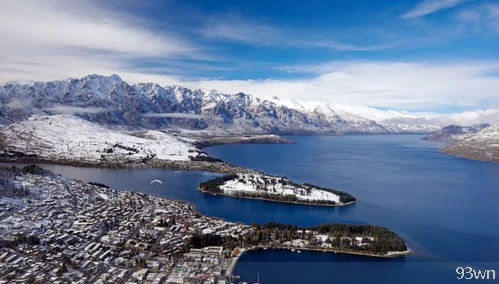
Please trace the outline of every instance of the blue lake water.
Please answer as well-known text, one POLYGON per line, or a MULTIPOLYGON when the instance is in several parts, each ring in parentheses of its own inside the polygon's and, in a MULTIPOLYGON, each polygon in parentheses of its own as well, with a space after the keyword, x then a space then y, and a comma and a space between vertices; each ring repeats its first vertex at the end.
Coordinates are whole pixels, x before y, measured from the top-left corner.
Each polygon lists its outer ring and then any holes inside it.
POLYGON ((104 183, 118 189, 134 190, 193 202, 202 213, 235 221, 262 223, 272 221, 302 225, 336 222, 385 225, 403 236, 415 253, 409 257, 394 259, 377 259, 368 257, 305 251, 300 253, 281 250, 266 250, 249 252, 242 256, 234 271, 244 280, 255 281, 258 273, 262 283, 456 283, 467 280, 457 280, 456 266, 471 266, 476 269, 495 269, 499 274, 499 164, 472 161, 449 156, 438 151, 442 144, 422 140, 419 135, 380 135, 376 136, 292 136, 293 144, 254 144, 213 146, 206 149, 209 154, 239 165, 289 177, 298 182, 308 182, 349 192, 360 200, 357 204, 341 208, 298 205, 207 195, 195 189, 199 183, 216 175, 211 173, 191 171, 176 171, 160 169, 96 169, 49 165, 45 167, 67 176, 104 183), (151 179, 162 179, 165 185, 150 184, 151 179))

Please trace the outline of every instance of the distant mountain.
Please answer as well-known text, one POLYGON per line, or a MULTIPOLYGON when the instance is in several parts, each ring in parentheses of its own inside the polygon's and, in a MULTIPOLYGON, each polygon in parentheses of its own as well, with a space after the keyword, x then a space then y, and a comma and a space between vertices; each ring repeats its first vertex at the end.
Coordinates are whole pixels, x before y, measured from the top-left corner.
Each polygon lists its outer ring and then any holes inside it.
POLYGON ((468 137, 482 129, 491 125, 487 124, 479 124, 481 125, 467 127, 454 125, 447 126, 432 133, 423 138, 426 140, 445 142, 454 142, 468 137))
POLYGON ((465 158, 486 161, 499 162, 499 124, 494 124, 464 138, 443 149, 443 151, 449 154, 465 158))
MULTIPOLYGON (((122 125, 155 129, 168 128, 176 128, 231 133, 272 133, 276 134, 325 133, 341 134, 358 133, 370 134, 393 133, 420 133, 434 131, 455 121, 451 116, 428 113, 413 113, 397 111, 386 111, 365 107, 353 107, 311 102, 296 102, 274 98, 263 99, 242 93, 228 95, 215 91, 206 92, 175 86, 163 87, 153 83, 129 84, 116 75, 109 76, 89 75, 80 79, 68 79, 59 81, 18 83, 10 82, 0 88, 0 124, 8 124, 24 120, 34 114, 73 114, 93 122, 108 125, 122 125)), ((490 110, 477 115, 486 120, 489 115, 499 116, 498 111, 490 110)), ((477 121, 474 114, 473 123, 477 121)))

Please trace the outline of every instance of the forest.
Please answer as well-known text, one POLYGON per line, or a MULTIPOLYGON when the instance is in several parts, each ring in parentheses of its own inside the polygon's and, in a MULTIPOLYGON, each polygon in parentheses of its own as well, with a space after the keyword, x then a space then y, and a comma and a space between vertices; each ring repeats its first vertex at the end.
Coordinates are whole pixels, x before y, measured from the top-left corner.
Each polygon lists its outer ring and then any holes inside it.
POLYGON ((308 241, 308 244, 301 249, 323 249, 321 242, 318 242, 314 236, 317 234, 329 235, 329 239, 325 242, 331 246, 326 249, 331 251, 338 250, 372 254, 377 255, 384 255, 390 252, 396 251, 400 252, 408 249, 405 243, 401 237, 395 233, 384 227, 369 225, 365 225, 345 224, 341 223, 335 224, 322 224, 315 226, 300 227, 296 225, 291 225, 272 222, 261 225, 254 223, 252 226, 256 233, 237 239, 232 237, 223 237, 209 234, 207 235, 197 234, 191 238, 190 245, 195 248, 200 248, 211 245, 222 246, 230 250, 239 247, 251 247, 258 246, 274 248, 286 248, 285 242, 299 239, 308 241), (363 246, 354 241, 355 237, 363 237, 363 246))

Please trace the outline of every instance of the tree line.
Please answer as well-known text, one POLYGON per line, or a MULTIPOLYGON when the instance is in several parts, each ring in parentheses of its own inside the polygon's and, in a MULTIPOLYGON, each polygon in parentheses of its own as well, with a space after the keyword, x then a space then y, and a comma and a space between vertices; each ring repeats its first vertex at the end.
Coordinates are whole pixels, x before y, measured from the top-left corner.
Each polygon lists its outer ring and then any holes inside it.
POLYGON ((408 249, 402 238, 395 233, 384 227, 369 225, 343 224, 325 224, 303 227, 294 225, 271 222, 262 225, 256 224, 252 224, 255 233, 238 238, 234 238, 230 236, 223 237, 215 234, 197 234, 192 237, 190 241, 190 247, 199 248, 207 246, 223 246, 228 249, 231 250, 237 247, 266 246, 273 247, 283 247, 285 242, 299 239, 306 240, 309 244, 303 248, 321 248, 322 242, 315 239, 315 233, 324 234, 329 236, 325 242, 330 245, 330 249, 360 252, 383 255, 391 251, 404 251, 408 249), (355 240, 355 237, 363 237, 363 245, 359 245, 355 240))

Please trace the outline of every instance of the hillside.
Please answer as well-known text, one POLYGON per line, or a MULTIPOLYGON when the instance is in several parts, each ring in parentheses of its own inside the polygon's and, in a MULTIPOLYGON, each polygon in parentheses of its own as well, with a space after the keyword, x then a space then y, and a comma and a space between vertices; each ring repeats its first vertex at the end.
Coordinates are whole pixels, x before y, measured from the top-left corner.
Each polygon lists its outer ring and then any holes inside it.
POLYGON ((50 159, 96 162, 103 161, 120 163, 139 162, 154 159, 173 161, 189 161, 200 155, 205 155, 185 139, 181 139, 164 132, 153 130, 144 130, 130 131, 107 128, 75 116, 65 115, 39 116, 35 115, 24 121, 12 124, 2 130, 2 148, 9 151, 21 152, 26 155, 32 155, 44 159, 50 159))
POLYGON ((443 151, 449 154, 464 158, 494 162, 499 162, 499 124, 494 124, 479 131, 463 139, 456 142, 449 146, 444 148, 443 151))
POLYGON ((424 137, 425 140, 445 142, 453 142, 461 140, 466 138, 477 132, 482 129, 489 126, 489 124, 481 124, 476 126, 464 127, 465 126, 452 125, 444 127, 424 137))

